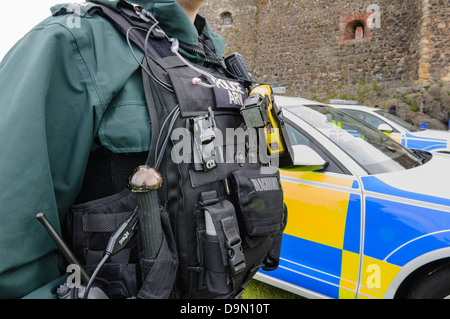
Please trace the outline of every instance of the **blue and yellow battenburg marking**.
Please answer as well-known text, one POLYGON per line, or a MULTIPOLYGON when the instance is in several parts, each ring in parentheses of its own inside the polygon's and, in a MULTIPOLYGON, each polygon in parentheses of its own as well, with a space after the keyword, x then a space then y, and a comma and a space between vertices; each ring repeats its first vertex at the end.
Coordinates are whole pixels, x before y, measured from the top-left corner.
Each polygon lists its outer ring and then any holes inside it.
POLYGON ((360 247, 361 199, 358 193, 359 185, 352 177, 344 178, 311 172, 295 173, 283 172, 283 182, 284 198, 289 210, 288 215, 288 224, 284 233, 280 265, 277 271, 267 274, 334 298, 355 298, 358 280, 359 256, 360 247))
POLYGON ((437 149, 445 149, 449 147, 448 142, 444 139, 433 138, 425 137, 419 137, 409 133, 405 134, 397 133, 388 133, 386 134, 403 146, 408 148, 425 150, 430 151, 437 149))
MULTIPOLYGON (((364 289, 371 284, 368 271, 364 272, 371 264, 379 265, 380 278, 379 289, 372 290, 384 294, 394 278, 407 263, 427 253, 449 247, 450 237, 450 221, 448 217, 450 210, 450 200, 445 198, 412 192, 392 187, 374 176, 362 177, 363 188, 367 195, 365 199, 365 230, 363 272, 361 293, 364 293, 364 289)), ((371 295, 381 299, 383 295, 371 295)))
POLYGON ((420 149, 430 151, 437 149, 444 149, 448 147, 447 142, 445 139, 432 138, 422 137, 418 137, 411 134, 405 134, 404 139, 403 137, 402 143, 405 147, 410 148, 420 149))
POLYGON ((364 248, 361 244, 361 218, 362 214, 361 185, 351 176, 342 178, 313 172, 294 173, 282 171, 282 176, 285 201, 288 207, 288 224, 284 233, 279 269, 265 274, 333 298, 383 298, 392 281, 406 263, 431 250, 447 247, 450 240, 450 220, 448 216, 450 200, 408 192, 393 188, 372 176, 361 178, 365 189, 371 196, 366 197, 366 205, 364 236, 364 248), (415 200, 442 206, 444 210, 409 204, 407 200, 415 200), (401 200, 385 199, 383 195, 394 196, 401 200))

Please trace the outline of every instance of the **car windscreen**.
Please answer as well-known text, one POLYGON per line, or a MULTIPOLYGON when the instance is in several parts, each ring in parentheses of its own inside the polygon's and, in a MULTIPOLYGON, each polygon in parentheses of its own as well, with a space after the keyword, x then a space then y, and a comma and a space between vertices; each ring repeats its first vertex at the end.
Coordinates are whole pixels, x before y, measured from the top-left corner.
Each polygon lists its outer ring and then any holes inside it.
POLYGON ((318 105, 309 105, 305 107, 294 106, 285 108, 292 112, 315 128, 336 144, 364 168, 370 174, 376 174, 397 171, 411 168, 417 165, 421 162, 412 152, 382 133, 356 118, 344 112, 328 106, 318 105))
POLYGON ((376 110, 375 112, 380 115, 389 120, 397 124, 407 130, 411 132, 417 132, 420 130, 418 129, 412 125, 406 122, 394 115, 389 113, 382 110, 376 110))

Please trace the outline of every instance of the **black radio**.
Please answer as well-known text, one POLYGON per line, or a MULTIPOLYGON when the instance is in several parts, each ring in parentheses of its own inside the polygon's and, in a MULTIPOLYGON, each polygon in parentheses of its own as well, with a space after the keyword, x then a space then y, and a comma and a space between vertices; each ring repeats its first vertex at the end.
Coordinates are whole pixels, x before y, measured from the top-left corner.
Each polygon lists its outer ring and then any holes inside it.
POLYGON ((228 71, 234 75, 240 80, 247 82, 249 87, 252 83, 256 83, 256 80, 253 75, 250 68, 246 62, 241 54, 236 52, 224 58, 224 61, 228 71))

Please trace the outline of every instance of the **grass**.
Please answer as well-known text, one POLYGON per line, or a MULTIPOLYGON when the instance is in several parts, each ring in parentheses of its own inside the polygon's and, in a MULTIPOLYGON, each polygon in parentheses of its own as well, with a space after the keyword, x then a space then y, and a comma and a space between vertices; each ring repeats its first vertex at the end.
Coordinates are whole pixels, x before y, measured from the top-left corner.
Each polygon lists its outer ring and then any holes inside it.
POLYGON ((257 280, 253 279, 247 287, 245 291, 242 295, 243 299, 304 299, 299 296, 286 291, 264 283, 257 280))

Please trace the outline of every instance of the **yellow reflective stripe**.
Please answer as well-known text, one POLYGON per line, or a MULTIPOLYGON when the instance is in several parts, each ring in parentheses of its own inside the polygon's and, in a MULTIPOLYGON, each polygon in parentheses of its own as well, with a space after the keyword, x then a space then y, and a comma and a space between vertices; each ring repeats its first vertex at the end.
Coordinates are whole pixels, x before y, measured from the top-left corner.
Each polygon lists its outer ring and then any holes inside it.
POLYGON ((337 126, 341 128, 342 128, 342 126, 341 122, 336 122, 335 120, 331 121, 337 126))
POLYGON ((353 178, 345 178, 334 176, 329 175, 321 173, 311 172, 292 172, 288 171, 280 170, 281 176, 291 177, 296 178, 303 180, 312 181, 320 183, 324 183, 332 185, 339 186, 347 187, 351 188, 354 180, 353 178))

